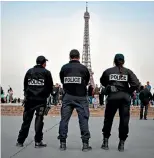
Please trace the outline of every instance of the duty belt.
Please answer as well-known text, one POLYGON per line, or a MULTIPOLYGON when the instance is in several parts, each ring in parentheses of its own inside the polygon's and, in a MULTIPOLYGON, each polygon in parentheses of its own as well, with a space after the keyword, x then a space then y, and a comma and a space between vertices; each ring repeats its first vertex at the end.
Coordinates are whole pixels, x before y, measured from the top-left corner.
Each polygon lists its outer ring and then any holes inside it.
MULTIPOLYGON (((33 108, 32 108, 26 112, 29 112, 37 109, 37 108, 41 107, 43 108, 41 109, 40 110, 39 114, 42 115, 47 115, 49 111, 50 110, 52 105, 53 105, 53 99, 52 98, 54 97, 49 97, 47 100, 47 102, 46 107, 42 107, 42 106, 46 105, 44 104, 40 104, 36 106, 33 108)), ((24 106, 26 102, 26 98, 25 97, 22 105, 23 106, 24 106)))

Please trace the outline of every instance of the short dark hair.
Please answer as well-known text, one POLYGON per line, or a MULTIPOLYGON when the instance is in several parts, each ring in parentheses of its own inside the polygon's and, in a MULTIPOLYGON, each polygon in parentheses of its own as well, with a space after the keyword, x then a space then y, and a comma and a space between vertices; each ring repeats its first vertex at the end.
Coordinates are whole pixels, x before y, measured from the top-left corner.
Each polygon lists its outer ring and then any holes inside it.
POLYGON ((76 58, 80 58, 80 54, 78 50, 74 49, 70 51, 70 58, 72 59, 76 58))

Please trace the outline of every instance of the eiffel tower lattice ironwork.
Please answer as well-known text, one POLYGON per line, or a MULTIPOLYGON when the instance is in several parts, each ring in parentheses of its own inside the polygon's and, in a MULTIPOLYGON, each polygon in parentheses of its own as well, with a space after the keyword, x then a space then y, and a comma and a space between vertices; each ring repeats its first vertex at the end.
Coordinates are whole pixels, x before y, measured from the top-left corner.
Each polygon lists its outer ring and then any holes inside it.
POLYGON ((88 11, 87 1, 86 4, 86 12, 84 14, 85 25, 84 26, 84 34, 83 49, 82 60, 82 64, 86 66, 88 69, 90 73, 90 83, 94 88, 95 86, 93 76, 94 73, 93 73, 91 65, 90 49, 90 45, 89 30, 89 23, 90 15, 88 11))

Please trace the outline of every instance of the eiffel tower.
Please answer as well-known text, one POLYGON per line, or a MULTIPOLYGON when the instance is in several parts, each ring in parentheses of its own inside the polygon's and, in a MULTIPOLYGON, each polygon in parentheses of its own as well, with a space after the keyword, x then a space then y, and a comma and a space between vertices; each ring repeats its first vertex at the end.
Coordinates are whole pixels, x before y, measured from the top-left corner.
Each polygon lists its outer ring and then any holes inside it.
POLYGON ((93 76, 94 73, 93 72, 91 67, 91 63, 90 50, 90 46, 89 31, 89 23, 90 15, 88 11, 88 4, 86 1, 86 12, 84 14, 85 25, 84 26, 84 34, 83 47, 82 62, 82 64, 86 66, 88 69, 90 73, 90 83, 94 88, 95 86, 93 76))

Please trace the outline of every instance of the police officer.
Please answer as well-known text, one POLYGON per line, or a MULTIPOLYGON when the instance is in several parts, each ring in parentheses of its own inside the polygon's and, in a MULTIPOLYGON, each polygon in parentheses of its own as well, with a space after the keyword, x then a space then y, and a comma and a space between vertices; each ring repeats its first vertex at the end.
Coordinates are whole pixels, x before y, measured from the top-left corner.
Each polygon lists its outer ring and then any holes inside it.
POLYGON ((68 130, 68 124, 71 116, 74 109, 75 108, 78 114, 80 127, 81 133, 81 137, 83 144, 82 152, 83 151, 88 151, 92 149, 89 145, 89 141, 90 135, 88 124, 89 116, 89 106, 87 96, 87 90, 86 86, 88 85, 90 78, 90 74, 87 68, 79 62, 80 56, 78 50, 73 49, 75 50, 71 50, 70 55, 70 61, 69 63, 62 66, 60 73, 60 79, 63 86, 64 93, 62 102, 61 113, 61 119, 59 129, 59 134, 58 139, 60 139, 60 150, 66 150, 66 141, 68 130))
POLYGON ((143 112, 145 106, 144 116, 144 120, 147 120, 148 106, 151 99, 152 101, 152 95, 150 91, 148 91, 150 90, 145 87, 144 89, 144 86, 141 86, 141 90, 139 96, 140 101, 141 99, 141 103, 140 107, 141 105, 140 110, 140 120, 142 120, 143 116, 143 112))
POLYGON ((139 85, 140 85, 139 81, 136 76, 131 70, 124 67, 123 66, 124 62, 124 58, 123 54, 116 54, 114 59, 115 67, 110 68, 104 71, 100 79, 101 84, 105 87, 105 95, 107 95, 107 102, 105 111, 104 126, 102 130, 104 138, 103 141, 101 148, 107 150, 109 149, 108 144, 108 140, 111 134, 110 134, 114 116, 116 113, 117 109, 119 109, 120 122, 119 127, 119 136, 120 142, 119 140, 118 150, 120 151, 124 151, 124 143, 127 137, 128 137, 129 127, 130 109, 130 105, 131 101, 130 96, 134 91, 134 90, 138 89, 139 85))
POLYGON ((36 60, 36 63, 37 65, 27 71, 27 72, 24 79, 24 94, 26 99, 25 101, 23 117, 23 121, 20 132, 19 133, 16 146, 21 147, 22 147, 24 142, 28 135, 31 122, 33 118, 34 113, 36 110, 35 127, 35 147, 37 148, 42 147, 46 147, 46 144, 42 142, 43 136, 43 131, 42 133, 44 122, 43 124, 44 114, 45 108, 47 103, 47 99, 52 92, 53 86, 53 82, 51 74, 46 68, 45 70, 46 65, 46 61, 49 61, 43 56, 38 56, 36 60))

